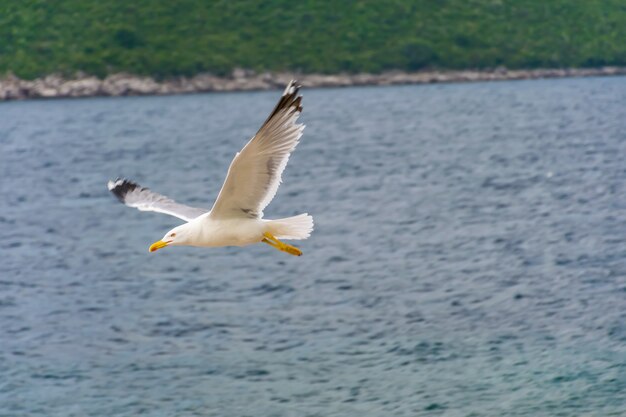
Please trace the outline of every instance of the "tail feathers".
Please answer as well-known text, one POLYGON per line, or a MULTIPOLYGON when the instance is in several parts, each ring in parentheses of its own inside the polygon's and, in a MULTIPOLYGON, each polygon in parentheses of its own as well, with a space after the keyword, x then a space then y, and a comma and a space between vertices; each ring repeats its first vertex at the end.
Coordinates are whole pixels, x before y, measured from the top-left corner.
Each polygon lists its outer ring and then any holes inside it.
POLYGON ((296 216, 280 219, 270 221, 270 231, 277 239, 290 239, 297 240, 309 238, 314 226, 313 218, 307 212, 296 216))

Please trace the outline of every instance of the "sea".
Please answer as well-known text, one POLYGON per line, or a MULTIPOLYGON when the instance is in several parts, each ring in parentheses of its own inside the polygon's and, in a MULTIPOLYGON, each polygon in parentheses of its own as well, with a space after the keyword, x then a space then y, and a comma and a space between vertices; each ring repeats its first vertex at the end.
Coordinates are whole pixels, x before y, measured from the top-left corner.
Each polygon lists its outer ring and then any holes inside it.
POLYGON ((0 417, 159 416, 271 417, 394 416, 497 417, 626 416, 626 77, 608 77, 302 90, 304 134, 285 171, 279 193, 265 211, 266 219, 309 213, 315 218, 315 230, 309 240, 294 242, 305 254, 297 258, 262 244, 245 247, 211 248, 170 247, 150 254, 147 247, 182 221, 172 217, 123 207, 107 190, 107 180, 123 176, 188 205, 211 208, 234 154, 253 136, 280 96, 280 91, 199 94, 175 96, 37 100, 0 103, 0 417))

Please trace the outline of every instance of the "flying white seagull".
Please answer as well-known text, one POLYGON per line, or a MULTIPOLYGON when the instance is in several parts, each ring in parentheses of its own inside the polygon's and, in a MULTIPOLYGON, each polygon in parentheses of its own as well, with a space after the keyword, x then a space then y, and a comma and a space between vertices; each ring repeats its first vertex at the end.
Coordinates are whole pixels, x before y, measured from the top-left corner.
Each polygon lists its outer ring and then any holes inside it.
POLYGON ((302 254, 299 249, 283 242, 279 239, 307 239, 313 228, 313 218, 306 213, 292 217, 274 220, 263 219, 263 211, 275 195, 281 182, 281 176, 291 153, 297 146, 305 125, 296 123, 302 109, 299 85, 291 80, 273 111, 257 133, 233 159, 221 190, 211 210, 186 206, 126 179, 119 179, 108 182, 108 189, 125 205, 144 211, 152 211, 175 216, 187 222, 167 232, 164 237, 149 247, 150 253, 170 245, 183 245, 203 247, 242 246, 263 242, 281 251, 298 256, 302 254))

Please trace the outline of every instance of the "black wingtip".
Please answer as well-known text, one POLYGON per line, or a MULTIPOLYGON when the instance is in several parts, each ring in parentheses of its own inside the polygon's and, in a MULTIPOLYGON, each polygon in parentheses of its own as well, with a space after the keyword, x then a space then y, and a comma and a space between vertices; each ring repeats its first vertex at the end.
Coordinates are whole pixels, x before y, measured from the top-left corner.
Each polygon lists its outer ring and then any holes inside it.
POLYGON ((138 188, 143 188, 138 184, 129 180, 122 178, 118 178, 114 181, 109 181, 107 185, 108 189, 115 195, 120 202, 124 203, 125 197, 129 192, 133 191, 138 188))
POLYGON ((302 96, 299 94, 301 86, 295 78, 288 83, 286 87, 280 102, 278 107, 277 105, 277 111, 279 108, 292 107, 296 107, 297 111, 302 112, 303 108, 301 103, 302 101, 302 96), (280 104, 284 104, 281 107, 280 104))
POLYGON ((287 85, 279 101, 274 109, 270 114, 265 123, 282 110, 287 109, 291 111, 303 112, 302 100, 302 96, 299 94, 301 86, 296 80, 291 80, 287 85))

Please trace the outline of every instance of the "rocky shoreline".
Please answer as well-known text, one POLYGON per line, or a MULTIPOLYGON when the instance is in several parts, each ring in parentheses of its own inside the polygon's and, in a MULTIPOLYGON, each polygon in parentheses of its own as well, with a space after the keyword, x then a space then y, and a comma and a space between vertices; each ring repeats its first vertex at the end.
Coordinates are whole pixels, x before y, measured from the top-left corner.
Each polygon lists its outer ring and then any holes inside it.
POLYGON ((258 74, 251 71, 237 69, 228 77, 219 77, 208 74, 202 74, 187 78, 181 77, 158 81, 150 77, 136 76, 122 73, 111 75, 103 79, 82 74, 70 79, 57 75, 50 75, 36 80, 23 80, 11 75, 0 79, 0 100, 16 100, 38 98, 50 98, 112 96, 159 95, 225 91, 239 91, 266 90, 280 88, 293 78, 297 78, 304 87, 314 88, 323 87, 338 87, 376 85, 390 85, 436 83, 533 79, 550 78, 604 76, 626 75, 626 67, 603 67, 599 68, 559 69, 509 70, 505 68, 490 70, 426 71, 410 73, 396 71, 379 74, 339 74, 335 75, 280 73, 266 73, 258 74))

